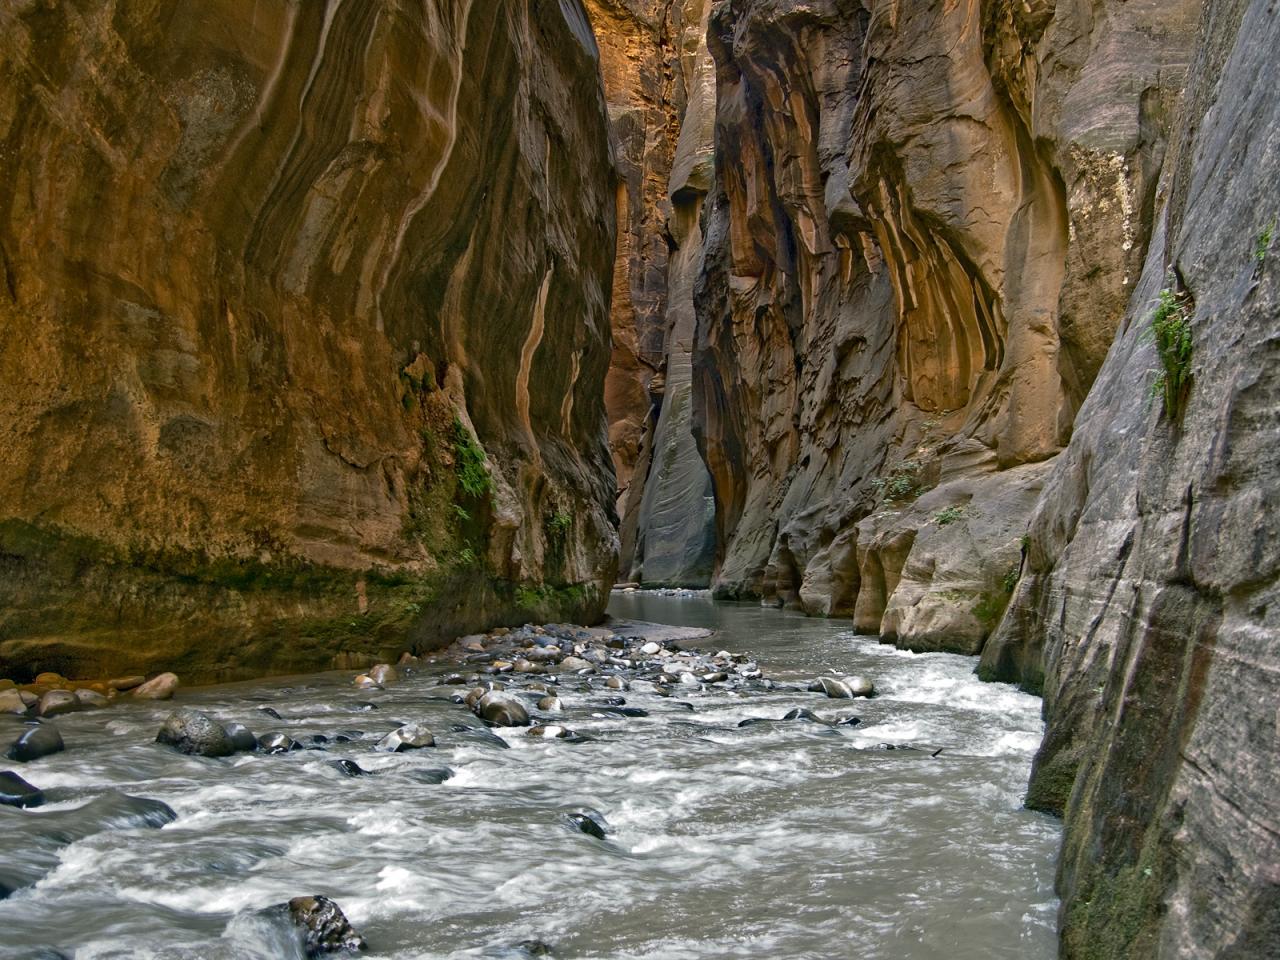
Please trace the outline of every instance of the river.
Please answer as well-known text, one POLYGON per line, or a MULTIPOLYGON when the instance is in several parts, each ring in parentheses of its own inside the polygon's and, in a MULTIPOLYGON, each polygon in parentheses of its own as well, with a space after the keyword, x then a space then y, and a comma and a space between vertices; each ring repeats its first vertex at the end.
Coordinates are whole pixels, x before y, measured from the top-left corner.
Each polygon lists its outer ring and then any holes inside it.
POLYGON ((452 726, 475 719, 462 707, 439 699, 432 669, 379 692, 353 690, 349 672, 184 690, 179 701, 264 733, 278 729, 300 739, 360 731, 366 738, 281 755, 243 754, 224 760, 182 756, 151 741, 172 704, 130 704, 58 718, 68 750, 14 769, 50 795, 38 811, 1 810, 0 869, 41 875, 0 902, 0 958, 32 958, 44 946, 76 959, 233 960, 287 956, 255 911, 295 896, 316 893, 334 897, 370 944, 369 956, 391 958, 521 957, 514 945, 536 938, 566 959, 751 958, 771 960, 1048 960, 1055 955, 1053 865, 1060 836, 1058 821, 1020 807, 1032 756, 1041 734, 1040 701, 1009 686, 978 683, 972 657, 910 654, 846 632, 847 625, 744 604, 630 593, 614 597, 610 612, 618 617, 715 628, 707 648, 749 652, 772 679, 804 681, 826 670, 871 676, 880 694, 872 700, 834 701, 792 689, 744 693, 713 687, 682 695, 693 711, 636 683, 625 699, 648 717, 605 716, 568 692, 564 722, 594 739, 580 743, 530 739, 519 729, 497 731, 511 749, 452 726), (39 829, 110 789, 168 803, 178 819, 156 830, 104 815, 75 831, 39 829), (401 754, 372 753, 373 736, 418 719, 435 730, 438 748, 401 754), (738 727, 748 717, 778 717, 795 706, 862 717, 857 727, 788 722, 738 727), (564 813, 587 808, 601 812, 612 832, 602 841, 569 828, 564 813), (373 776, 346 778, 330 764, 336 757, 355 760, 373 776), (437 785, 422 771, 444 766, 455 776, 437 785))

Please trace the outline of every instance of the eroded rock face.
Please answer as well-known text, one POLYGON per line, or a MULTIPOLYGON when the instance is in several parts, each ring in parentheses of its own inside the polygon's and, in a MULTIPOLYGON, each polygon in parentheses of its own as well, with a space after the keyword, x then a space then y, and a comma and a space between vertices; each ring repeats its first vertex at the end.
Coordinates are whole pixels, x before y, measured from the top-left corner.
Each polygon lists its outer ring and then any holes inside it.
POLYGON ((716 174, 704 217, 706 261, 695 292, 698 320, 693 354, 695 431, 712 475, 718 526, 717 590, 728 596, 760 596, 816 613, 854 617, 859 627, 923 649, 978 650, 1002 612, 1043 467, 1064 445, 1139 273, 1148 240, 1156 179, 1195 24, 1197 4, 1047 4, 721 0, 711 14, 709 40, 717 71, 716 174), (957 516, 940 526, 934 518, 953 506, 957 516))
POLYGON ((52 668, 74 676, 173 666, 188 681, 369 662, 399 655, 406 631, 418 647, 505 619, 594 619, 615 573, 616 536, 609 521, 614 491, 602 411, 615 211, 595 42, 579 2, 368 4, 156 1, 99 5, 18 2, 0 10, 0 324, 11 333, 0 345, 0 674, 52 668))
POLYGON ((1161 185, 1158 225, 1124 322, 1078 419, 1072 442, 1050 470, 1030 530, 1027 572, 982 662, 989 676, 1043 687, 1048 728, 1033 771, 1028 803, 1066 815, 1060 875, 1063 957, 1262 958, 1274 955, 1280 921, 1280 768, 1276 763, 1276 708, 1280 701, 1280 523, 1273 505, 1280 501, 1275 441, 1280 425, 1280 248, 1275 237, 1280 176, 1279 19, 1264 1, 1208 5, 1161 185), (1147 330, 1161 289, 1177 292, 1192 335, 1191 385, 1182 414, 1171 416, 1150 390, 1160 365, 1147 330))
POLYGON ((694 324, 692 285, 703 261, 699 214, 712 175, 714 71, 705 40, 710 0, 657 3, 650 0, 589 0, 588 6, 599 42, 619 181, 619 234, 612 309, 613 355, 606 386, 611 446, 618 480, 622 578, 656 584, 707 585, 714 560, 713 504, 709 477, 692 436, 691 364, 694 324))

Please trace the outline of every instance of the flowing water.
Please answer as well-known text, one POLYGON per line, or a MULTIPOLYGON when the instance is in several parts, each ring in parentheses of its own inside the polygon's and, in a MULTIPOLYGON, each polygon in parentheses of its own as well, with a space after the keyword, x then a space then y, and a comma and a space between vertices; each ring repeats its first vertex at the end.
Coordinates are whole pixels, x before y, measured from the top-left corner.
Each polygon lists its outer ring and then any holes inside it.
POLYGON ((0 903, 0 958, 33 957, 45 945, 73 958, 224 959, 289 957, 257 910, 295 896, 318 893, 338 900, 377 958, 524 957, 512 947, 525 939, 545 940, 561 958, 847 958, 897 960, 1046 960, 1055 954, 1053 876, 1058 822, 1020 808, 1032 754, 1040 736, 1039 701, 1008 686, 978 683, 972 657, 909 654, 842 631, 842 625, 752 606, 643 595, 619 595, 610 608, 615 616, 717 628, 709 648, 750 652, 772 678, 802 680, 826 670, 871 675, 881 694, 871 701, 834 701, 800 692, 693 692, 692 712, 635 684, 627 703, 650 710, 648 717, 601 716, 567 693, 565 722, 596 739, 583 743, 531 740, 520 730, 498 730, 511 749, 501 749, 479 730, 453 731, 458 722, 479 726, 465 708, 439 699, 429 672, 378 692, 355 691, 346 672, 183 691, 181 702, 263 733, 278 729, 298 739, 348 730, 380 735, 404 721, 423 720, 436 732, 438 748, 393 755, 372 753, 372 738, 299 752, 214 759, 182 756, 151 741, 171 705, 130 704, 58 719, 68 750, 17 769, 51 797, 37 812, 1 808, 0 871, 43 875, 0 903), (92 814, 71 812, 109 789, 168 803, 178 818, 157 830, 111 814, 112 797, 99 798, 92 814), (736 727, 748 716, 778 716, 795 706, 861 715, 861 726, 833 728, 807 722, 736 727), (612 833, 603 842, 569 828, 564 813, 589 808, 604 814, 612 833), (375 775, 345 778, 328 761, 352 759, 375 775), (414 778, 443 765, 456 774, 441 785, 414 778))

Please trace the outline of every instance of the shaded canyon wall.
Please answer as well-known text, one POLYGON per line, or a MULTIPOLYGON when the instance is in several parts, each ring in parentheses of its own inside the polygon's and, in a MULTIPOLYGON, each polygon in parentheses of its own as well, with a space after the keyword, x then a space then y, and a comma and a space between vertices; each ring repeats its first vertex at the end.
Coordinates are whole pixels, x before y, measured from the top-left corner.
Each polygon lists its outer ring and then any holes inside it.
POLYGON ((0 675, 51 669, 74 675, 173 667, 192 680, 363 663, 506 620, 598 617, 615 574, 614 485, 603 416, 615 210, 596 42, 579 1, 259 4, 237 0, 127 0, 90 4, 21 1, 0 7, 0 447, 0 675))
POLYGON ((714 119, 714 71, 705 40, 710 0, 589 0, 588 7, 599 42, 619 188, 619 233, 612 308, 613 355, 606 386, 611 448, 617 473, 621 547, 620 578, 655 585, 708 585, 714 560, 714 505, 709 477, 692 435, 693 282, 703 262, 699 215, 711 178, 712 130, 714 119))

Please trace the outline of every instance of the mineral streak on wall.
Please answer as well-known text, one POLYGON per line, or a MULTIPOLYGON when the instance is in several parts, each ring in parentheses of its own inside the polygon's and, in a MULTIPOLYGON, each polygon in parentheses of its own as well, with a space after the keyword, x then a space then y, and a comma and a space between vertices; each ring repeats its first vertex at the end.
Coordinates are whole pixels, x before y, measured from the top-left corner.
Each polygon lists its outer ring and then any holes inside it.
POLYGON ((615 204, 596 43, 579 0, 438 0, 408 4, 223 0, 125 0, 88 4, 21 0, 0 5, 0 604, 0 676, 53 668, 71 676, 166 666, 193 680, 332 666, 386 655, 505 620, 598 617, 615 574, 614 487, 601 398, 606 370, 615 204))

